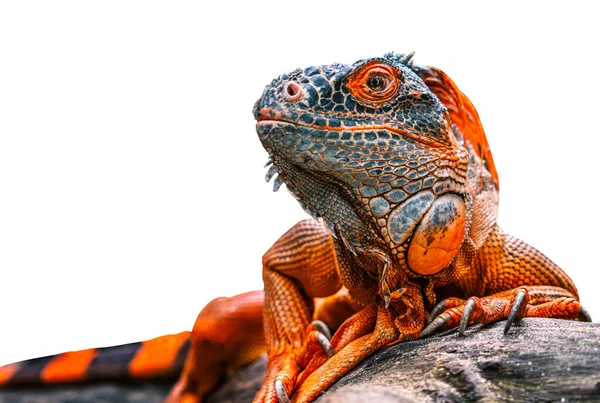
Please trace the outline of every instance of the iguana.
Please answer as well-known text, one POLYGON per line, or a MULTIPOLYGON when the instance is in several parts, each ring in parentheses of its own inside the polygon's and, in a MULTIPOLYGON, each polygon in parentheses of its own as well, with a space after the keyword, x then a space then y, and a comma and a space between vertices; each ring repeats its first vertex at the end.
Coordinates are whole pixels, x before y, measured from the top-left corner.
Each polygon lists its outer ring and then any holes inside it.
POLYGON ((576 287, 564 272, 535 248, 503 231, 496 225, 499 179, 479 117, 471 102, 440 69, 413 65, 412 54, 388 54, 347 65, 336 64, 298 69, 271 81, 253 108, 258 136, 269 155, 267 181, 274 179, 274 191, 284 184, 312 218, 296 224, 273 245, 263 257, 264 290, 211 301, 200 313, 189 338, 188 332, 118 348, 93 349, 13 364, 0 368, 0 383, 78 381, 115 377, 147 377, 174 373, 187 353, 182 373, 166 401, 171 402, 199 402, 228 374, 267 352, 267 374, 255 402, 309 402, 369 355, 389 345, 426 336, 440 330, 458 327, 461 336, 470 323, 488 323, 506 319, 505 332, 518 317, 542 317, 591 320, 579 302, 576 287))

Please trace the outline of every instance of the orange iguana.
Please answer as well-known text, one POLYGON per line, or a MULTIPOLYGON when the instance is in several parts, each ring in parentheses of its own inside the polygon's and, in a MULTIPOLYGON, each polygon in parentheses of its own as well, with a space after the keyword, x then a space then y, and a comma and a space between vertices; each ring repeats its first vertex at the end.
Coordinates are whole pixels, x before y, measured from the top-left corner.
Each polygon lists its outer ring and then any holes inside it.
POLYGON ((576 286, 564 272, 532 246, 503 232, 496 224, 499 179, 476 108, 440 69, 412 65, 411 55, 388 54, 383 57, 362 60, 351 65, 336 64, 296 70, 271 81, 254 107, 257 135, 270 156, 267 180, 274 178, 275 191, 283 182, 313 219, 300 222, 280 238, 263 257, 264 290, 211 301, 200 313, 189 338, 189 332, 116 348, 95 349, 27 361, 0 368, 0 383, 87 381, 99 378, 164 376, 175 373, 187 354, 179 380, 166 400, 170 402, 200 402, 228 373, 268 353, 266 379, 254 402, 309 402, 369 355, 391 344, 423 337, 443 329, 458 327, 461 336, 469 323, 487 323, 507 319, 505 331, 520 317, 546 317, 591 320, 578 301, 576 286))

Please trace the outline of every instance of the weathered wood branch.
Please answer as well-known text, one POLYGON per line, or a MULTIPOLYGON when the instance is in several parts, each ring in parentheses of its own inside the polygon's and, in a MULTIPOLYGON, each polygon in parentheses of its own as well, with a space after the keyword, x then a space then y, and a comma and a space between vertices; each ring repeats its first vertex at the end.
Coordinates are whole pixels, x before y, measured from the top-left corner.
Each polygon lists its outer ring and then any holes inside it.
MULTIPOLYGON (((600 401, 600 323, 586 323, 549 319, 525 319, 515 324, 507 336, 503 335, 503 322, 488 326, 474 326, 467 331, 466 337, 459 338, 455 330, 436 337, 395 345, 370 357, 316 400, 320 403, 395 402, 434 402, 495 401, 600 401)), ((47 389, 0 391, 0 403, 94 402, 161 402, 168 392, 170 385, 109 385, 105 384, 47 389)), ((263 358, 233 375, 207 400, 211 403, 251 402, 264 377, 265 362, 263 358)))

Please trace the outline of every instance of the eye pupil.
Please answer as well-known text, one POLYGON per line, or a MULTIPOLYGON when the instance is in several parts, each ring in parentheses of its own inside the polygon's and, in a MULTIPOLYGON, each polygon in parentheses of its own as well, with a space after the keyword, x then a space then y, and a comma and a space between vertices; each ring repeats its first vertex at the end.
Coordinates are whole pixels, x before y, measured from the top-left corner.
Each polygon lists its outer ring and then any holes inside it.
POLYGON ((385 82, 384 78, 378 75, 369 78, 367 82, 368 87, 372 89, 373 90, 380 90, 384 87, 385 83, 385 82))

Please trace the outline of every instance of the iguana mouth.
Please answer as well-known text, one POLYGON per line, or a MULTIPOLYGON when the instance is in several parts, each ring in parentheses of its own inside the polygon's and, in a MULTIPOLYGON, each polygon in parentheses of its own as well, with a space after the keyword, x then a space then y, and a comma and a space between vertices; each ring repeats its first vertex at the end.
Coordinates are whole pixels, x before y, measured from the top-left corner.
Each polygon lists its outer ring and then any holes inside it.
MULTIPOLYGON (((384 122, 375 122, 367 124, 363 124, 355 122, 353 126, 348 126, 341 122, 336 126, 328 124, 309 124, 301 121, 299 117, 300 112, 294 111, 283 111, 271 108, 262 108, 256 116, 257 128, 271 124, 281 123, 318 130, 342 132, 342 131, 351 132, 363 131, 384 130, 413 140, 425 145, 432 147, 437 147, 445 145, 434 139, 422 136, 409 130, 398 124, 391 124, 384 122)), ((328 120, 325 115, 321 116, 317 115, 314 117, 328 120)))
POLYGON ((258 124, 263 123, 266 121, 275 121, 291 123, 297 123, 295 119, 293 119, 292 115, 291 117, 292 113, 288 112, 287 113, 280 110, 275 109, 271 108, 261 108, 255 118, 258 124))

